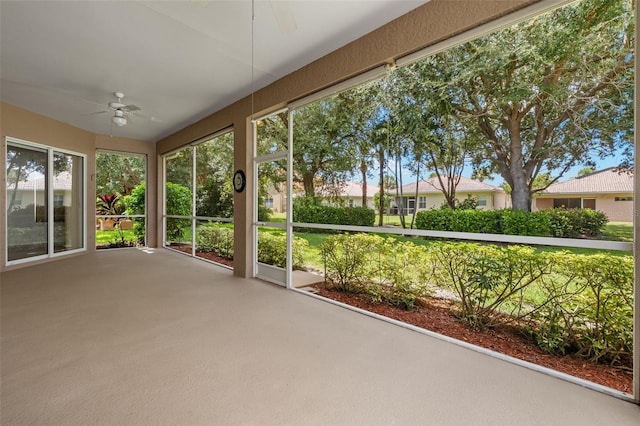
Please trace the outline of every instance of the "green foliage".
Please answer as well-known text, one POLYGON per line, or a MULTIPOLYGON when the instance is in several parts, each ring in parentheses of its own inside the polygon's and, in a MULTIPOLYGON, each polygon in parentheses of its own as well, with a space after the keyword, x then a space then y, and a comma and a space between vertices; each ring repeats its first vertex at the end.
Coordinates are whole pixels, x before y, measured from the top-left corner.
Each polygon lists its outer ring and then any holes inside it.
POLYGON ((527 287, 545 275, 550 274, 550 257, 546 254, 537 254, 531 247, 517 246, 503 248, 493 245, 483 245, 471 243, 433 243, 429 248, 436 272, 436 283, 455 292, 460 300, 461 318, 464 322, 474 327, 482 328, 494 325, 497 320, 504 320, 504 313, 509 311, 511 319, 518 319, 527 313, 526 307, 520 303, 510 306, 508 302, 522 300, 527 287))
POLYGON ((328 237, 322 244, 321 248, 323 257, 325 262, 326 279, 341 291, 352 292, 360 291, 363 287, 370 275, 369 268, 369 260, 378 253, 372 250, 373 247, 379 247, 383 240, 382 237, 365 234, 357 234, 353 235, 345 234, 328 237))
POLYGON ((427 283, 433 272, 426 260, 426 248, 409 243, 398 244, 395 239, 366 234, 342 234, 328 237, 323 243, 321 248, 325 264, 326 278, 330 285, 342 291, 366 293, 375 300, 385 300, 404 309, 412 309, 417 298, 429 294, 427 283))
MULTIPOLYGON (((286 266, 286 234, 282 232, 270 232, 259 229, 258 236, 258 261, 267 264, 283 268, 286 266)), ((300 268, 304 266, 304 252, 309 243, 306 240, 293 236, 293 251, 292 256, 293 268, 300 268)))
POLYGON ((633 345, 633 259, 629 257, 614 257, 601 254, 588 256, 565 253, 561 255, 556 254, 554 258, 560 274, 553 281, 543 280, 544 293, 546 297, 539 310, 533 315, 536 325, 532 332, 538 344, 548 352, 560 354, 574 353, 582 357, 598 361, 604 361, 614 365, 630 365, 633 345))
MULTIPOLYGON (((165 188, 166 198, 166 215, 190 216, 192 207, 192 194, 190 189, 181 185, 170 182, 166 182, 165 188)), ((180 239, 185 228, 186 223, 191 221, 175 220, 167 221, 167 227, 166 232, 168 240, 173 240, 180 239)))
POLYGON ((544 213, 548 215, 550 220, 551 235, 557 237, 576 238, 584 235, 589 236, 596 236, 601 234, 604 227, 608 221, 607 216, 601 212, 588 209, 557 209, 544 210, 544 213))
POLYGON ((420 246, 370 234, 343 234, 328 236, 321 246, 328 285, 342 291, 364 293, 376 301, 385 301, 410 310, 418 298, 428 296, 432 290, 432 285, 452 291, 457 297, 460 320, 475 328, 484 328, 507 323, 526 324, 532 336, 541 348, 551 353, 572 354, 596 361, 625 366, 630 366, 633 343, 633 258, 629 256, 614 256, 606 254, 585 255, 562 252, 545 252, 518 245, 503 247, 485 244, 441 242, 420 246))
POLYGON ((272 210, 264 205, 265 204, 259 204, 258 207, 258 221, 267 222, 270 218, 272 214, 272 210))
POLYGON ((96 215, 121 215, 124 209, 123 205, 122 200, 118 194, 103 194, 97 196, 96 201, 96 215))
POLYGON ((500 233, 500 211, 482 210, 462 210, 440 209, 438 210, 427 210, 421 211, 416 214, 416 228, 441 231, 488 233, 500 233))
POLYGON ((232 259, 234 255, 234 233, 233 229, 226 226, 222 226, 212 223, 208 223, 198 227, 196 231, 196 249, 199 251, 208 252, 212 252, 222 257, 232 259))
MULTIPOLYGON (((130 195, 124 197, 124 202, 126 209, 125 213, 128 215, 145 215, 145 183, 143 182, 134 188, 133 189, 130 195)), ((134 234, 139 242, 144 242, 145 234, 145 218, 132 218, 134 224, 133 228, 134 234)))
POLYGON ((460 200, 456 199, 456 209, 463 210, 474 210, 477 208, 478 204, 478 198, 470 195, 469 195, 462 201, 458 201, 460 200))
POLYGON ((500 211, 500 233, 510 235, 542 236, 546 236, 550 235, 550 220, 548 215, 542 212, 531 212, 505 209, 500 211))
MULTIPOLYGON (((428 124, 431 117, 444 117, 442 121, 457 122, 462 134, 471 136, 477 143, 469 153, 473 167, 500 174, 511 185, 514 210, 530 210, 531 192, 559 177, 571 166, 604 156, 613 155, 618 146, 629 147, 633 130, 633 73, 634 41, 633 2, 626 0, 583 0, 484 36, 431 56, 413 64, 399 76, 413 79, 403 83, 409 88, 398 102, 406 103, 417 118, 428 124), (548 171, 547 182, 535 182, 540 170, 548 171)), ((426 130, 426 136, 437 141, 441 123, 437 122, 426 130)))
POLYGON ((533 236, 543 236, 573 238, 600 235, 608 220, 604 213, 587 209, 553 209, 534 212, 516 211, 507 209, 495 211, 487 210, 459 210, 442 209, 438 210, 427 210, 418 212, 416 216, 416 228, 421 229, 443 231, 499 234, 533 236))
MULTIPOLYGON (((385 211, 387 211, 391 205, 392 201, 394 200, 394 196, 390 194, 385 192, 385 193, 383 201, 383 207, 385 211)), ((381 193, 377 192, 373 195, 373 206, 374 204, 376 211, 379 207, 380 203, 380 194, 381 193)))
POLYGON ((366 207, 343 207, 325 206, 320 203, 319 199, 308 197, 302 197, 294 200, 293 207, 293 221, 303 223, 315 223, 339 225, 373 226, 375 219, 375 211, 366 207))
POLYGON ((121 196, 126 196, 138 185, 144 181, 145 173, 145 158, 143 155, 97 152, 96 155, 96 194, 118 194, 121 196))
POLYGON ((225 181, 214 176, 207 179, 203 184, 198 186, 198 196, 196 200, 196 210, 198 216, 229 218, 233 217, 233 194, 230 182, 225 181))

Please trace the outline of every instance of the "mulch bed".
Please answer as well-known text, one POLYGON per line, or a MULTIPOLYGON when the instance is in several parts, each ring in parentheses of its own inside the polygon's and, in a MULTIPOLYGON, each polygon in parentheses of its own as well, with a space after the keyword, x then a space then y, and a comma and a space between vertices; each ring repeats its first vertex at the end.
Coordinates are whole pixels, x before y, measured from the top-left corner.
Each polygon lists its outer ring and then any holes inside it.
MULTIPOLYGON (((205 259, 233 268, 233 259, 226 258, 219 256, 214 253, 208 252, 200 252, 196 251, 196 256, 205 259)), ((177 244, 173 244, 169 247, 191 255, 192 251, 190 246, 181 245, 177 244)))
POLYGON ((431 299, 423 301, 410 311, 403 310, 388 304, 373 302, 365 296, 328 289, 323 285, 313 286, 321 296, 334 300, 450 337, 552 369, 624 392, 632 393, 632 372, 570 356, 557 356, 546 353, 536 346, 534 342, 512 327, 498 327, 481 331, 474 330, 460 322, 452 313, 451 301, 440 299, 431 299))
MULTIPOLYGON (((388 304, 372 302, 367 296, 331 290, 321 284, 313 286, 321 296, 397 320, 459 340, 482 347, 596 383, 624 392, 632 393, 632 372, 570 356, 556 356, 544 352, 518 330, 513 327, 498 327, 481 331, 474 330, 460 322, 452 313, 452 301, 434 298, 422 301, 410 312, 388 304)), ((196 256, 233 268, 233 260, 221 257, 212 253, 196 252, 196 256)), ((191 247, 172 244, 172 248, 191 254, 191 247)))

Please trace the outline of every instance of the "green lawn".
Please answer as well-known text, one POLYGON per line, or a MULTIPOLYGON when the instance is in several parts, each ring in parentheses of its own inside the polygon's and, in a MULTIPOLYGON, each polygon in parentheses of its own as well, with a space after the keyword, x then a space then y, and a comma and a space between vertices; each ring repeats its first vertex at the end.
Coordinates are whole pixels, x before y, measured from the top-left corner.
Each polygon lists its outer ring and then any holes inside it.
POLYGON ((605 227, 603 231, 603 235, 604 239, 608 240, 626 242, 633 242, 633 222, 609 222, 605 227))
MULTIPOLYGON (((305 261, 308 265, 318 269, 323 269, 323 261, 320 247, 327 237, 332 234, 314 233, 306 233, 298 232, 294 235, 307 241, 309 244, 305 254, 305 261)), ((633 242, 633 227, 631 223, 623 222, 611 222, 605 228, 603 232, 604 239, 609 240, 627 242, 633 242)), ((557 247, 551 246, 540 246, 535 249, 542 252, 551 252, 568 251, 577 254, 589 254, 606 253, 615 256, 628 256, 632 253, 623 251, 580 248, 557 247)), ((398 242, 411 242, 418 245, 428 245, 433 241, 422 237, 407 237, 398 235, 384 234, 378 234, 384 237, 393 237, 398 242)), ((384 218, 386 224, 400 226, 400 220, 398 216, 389 216, 384 218)), ((274 213, 269 221, 278 222, 285 222, 285 213, 274 213)), ((97 242, 109 242, 114 240, 116 236, 104 236, 97 242)), ((283 233, 284 231, 280 229, 268 228, 262 230, 273 233, 283 233)), ((130 233, 125 236, 126 239, 133 239, 132 231, 124 231, 130 233)), ((102 231, 103 234, 113 235, 116 231, 102 231)), ((191 236, 190 229, 185 230, 185 235, 191 236)), ((233 227, 232 223, 217 226, 233 227)))
MULTIPOLYGON (((112 230, 106 231, 96 230, 96 244, 102 244, 121 241, 121 238, 117 230, 112 230)), ((136 241, 137 239, 134 234, 134 230, 122 230, 125 241, 136 241)))

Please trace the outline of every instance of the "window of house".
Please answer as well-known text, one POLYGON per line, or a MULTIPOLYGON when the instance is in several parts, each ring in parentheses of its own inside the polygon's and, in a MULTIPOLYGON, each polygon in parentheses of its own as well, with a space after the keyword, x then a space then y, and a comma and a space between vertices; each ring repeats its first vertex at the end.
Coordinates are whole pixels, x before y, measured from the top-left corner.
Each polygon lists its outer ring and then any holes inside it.
POLYGON ((554 208, 564 208, 568 209, 581 208, 582 206, 582 200, 579 198, 557 198, 559 199, 554 199, 554 205, 553 203, 554 208))
POLYGON ((615 197, 615 201, 633 201, 633 197, 615 197))
POLYGON ((420 198, 419 196, 419 208, 422 209, 426 209, 426 198, 425 196, 421 196, 420 198))
POLYGON ((479 196, 477 200, 477 206, 480 207, 486 207, 487 205, 487 198, 483 196, 479 196))
POLYGON ((587 209, 596 210, 596 200, 593 198, 583 198, 582 201, 582 207, 583 209, 587 209))
POLYGON ((64 194, 54 194, 54 207, 63 207, 64 203, 64 194))
POLYGON ((348 201, 348 207, 352 207, 351 208, 355 207, 355 205, 354 200, 350 198, 348 201))
POLYGON ((272 197, 267 197, 265 200, 265 204, 267 208, 273 209, 274 203, 274 201, 272 197))

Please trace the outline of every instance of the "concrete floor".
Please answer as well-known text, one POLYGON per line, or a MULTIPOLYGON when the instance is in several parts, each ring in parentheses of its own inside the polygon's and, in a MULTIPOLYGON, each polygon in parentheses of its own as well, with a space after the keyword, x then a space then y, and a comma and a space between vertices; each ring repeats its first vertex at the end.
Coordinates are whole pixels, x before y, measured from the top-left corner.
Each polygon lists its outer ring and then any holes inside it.
POLYGON ((1 424, 6 425, 89 425, 332 424, 483 425, 640 425, 640 406, 533 371, 259 281, 234 278, 228 270, 161 249, 149 253, 134 249, 101 252, 8 272, 1 275, 1 424))

